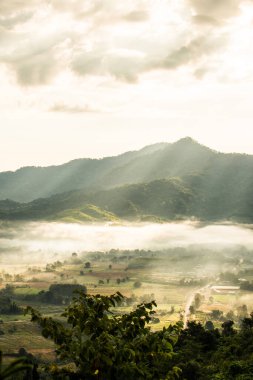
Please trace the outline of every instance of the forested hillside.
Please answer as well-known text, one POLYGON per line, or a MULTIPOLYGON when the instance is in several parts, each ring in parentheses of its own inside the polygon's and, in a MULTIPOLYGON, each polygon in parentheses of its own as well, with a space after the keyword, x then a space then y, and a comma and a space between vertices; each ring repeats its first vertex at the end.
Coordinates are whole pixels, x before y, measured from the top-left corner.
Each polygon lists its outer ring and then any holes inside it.
POLYGON ((253 156, 246 155, 217 153, 187 138, 171 145, 167 144, 159 144, 145 148, 137 152, 130 152, 120 156, 98 160, 78 160, 60 167, 40 168, 28 168, 12 173, 0 173, 0 180, 3 184, 0 191, 1 196, 13 199, 0 201, 0 219, 22 220, 43 219, 73 221, 89 221, 127 219, 144 220, 167 220, 193 218, 204 220, 228 220, 244 222, 253 222, 253 201, 252 197, 253 179, 253 156), (37 198, 29 203, 20 203, 13 201, 18 199, 25 200, 31 198, 37 198), (56 191, 60 192, 47 197, 41 198, 56 191), (22 181, 23 185, 18 185, 18 181, 22 181))
POLYGON ((139 158, 153 153, 153 152, 162 150, 170 144, 162 143, 148 146, 138 151, 128 152, 118 156, 112 157, 108 157, 101 159, 89 159, 87 158, 74 160, 62 165, 46 167, 25 167, 13 172, 4 172, 0 173, 0 199, 4 199, 9 198, 16 201, 23 202, 28 202, 41 197, 47 197, 60 192, 64 192, 77 189, 97 189, 105 187, 105 178, 116 168, 120 168, 131 162, 133 163, 139 158))
POLYGON ((83 190, 69 192, 55 195, 48 198, 41 198, 29 203, 20 203, 5 201, 0 201, 0 219, 6 220, 60 220, 68 222, 81 221, 85 222, 98 221, 116 221, 122 219, 148 221, 176 220, 192 218, 210 221, 227 220, 245 222, 251 222, 253 218, 253 203, 251 197, 250 186, 247 191, 239 192, 236 186, 231 194, 229 187, 222 183, 210 183, 210 178, 206 176, 194 175, 181 178, 163 179, 141 184, 127 185, 113 189, 90 193, 83 190))

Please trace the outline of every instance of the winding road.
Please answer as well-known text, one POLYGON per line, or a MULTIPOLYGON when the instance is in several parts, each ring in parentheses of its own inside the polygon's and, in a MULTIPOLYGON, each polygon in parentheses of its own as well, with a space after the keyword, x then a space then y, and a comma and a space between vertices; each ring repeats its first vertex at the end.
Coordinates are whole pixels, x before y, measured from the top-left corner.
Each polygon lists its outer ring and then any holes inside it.
POLYGON ((210 291, 210 285, 212 284, 208 284, 203 287, 196 289, 188 298, 185 307, 183 322, 184 322, 184 328, 186 328, 188 319, 190 315, 190 307, 192 304, 194 300, 196 294, 199 293, 202 295, 206 296, 209 295, 210 291))

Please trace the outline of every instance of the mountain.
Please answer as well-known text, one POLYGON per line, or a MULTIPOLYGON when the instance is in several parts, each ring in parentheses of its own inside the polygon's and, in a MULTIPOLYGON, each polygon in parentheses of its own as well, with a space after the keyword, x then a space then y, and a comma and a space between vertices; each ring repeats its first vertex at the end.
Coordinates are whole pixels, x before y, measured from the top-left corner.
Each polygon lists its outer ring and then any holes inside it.
MULTIPOLYGON (((120 168, 134 162, 139 159, 141 160, 145 157, 153 154, 157 151, 161 151, 165 148, 171 145, 167 143, 160 143, 148 146, 138 151, 127 152, 118 156, 99 159, 80 159, 74 160, 62 165, 45 167, 25 167, 13 172, 4 172, 0 173, 0 199, 4 199, 8 198, 20 202, 28 202, 41 197, 47 197, 62 192, 78 189, 91 189, 106 188, 106 184, 103 179, 109 178, 111 174, 116 168, 120 168)), ((110 187, 109 180, 107 187, 110 187)))
POLYGON ((177 178, 166 180, 158 180, 147 183, 128 185, 108 190, 100 191, 96 193, 87 193, 83 190, 79 190, 55 195, 48 198, 44 198, 38 199, 29 203, 13 203, 13 208, 0 207, 0 219, 25 220, 34 220, 39 219, 73 221, 73 220, 86 221, 106 220, 115 221, 128 218, 133 219, 141 219, 149 217, 153 218, 174 219, 175 217, 189 215, 189 209, 190 201, 193 195, 189 189, 185 187, 183 181, 177 178))
POLYGON ((96 221, 101 220, 136 219, 140 220, 152 219, 165 220, 191 218, 191 217, 203 220, 228 220, 253 223, 253 156, 240 154, 226 154, 217 152, 201 145, 189 138, 184 138, 173 144, 156 144, 134 152, 129 152, 119 156, 106 158, 99 160, 76 160, 64 165, 46 168, 25 168, 13 173, 0 173, 1 193, 6 197, 15 199, 0 201, 0 219, 20 219, 24 220, 39 219, 96 221), (30 201, 35 196, 40 194, 40 198, 30 201), (24 198, 28 203, 20 203, 24 198), (58 190, 58 194, 53 193, 58 190))
POLYGON ((60 166, 42 167, 28 167, 22 168, 14 172, 6 172, 0 173, 0 199, 4 199, 8 198, 20 202, 28 202, 41 197, 48 197, 54 194, 79 189, 85 189, 88 191, 94 191, 111 188, 128 184, 148 182, 158 179, 174 177, 179 177, 191 173, 201 173, 209 168, 209 166, 216 166, 218 162, 222 161, 226 155, 219 154, 199 144, 190 138, 184 138, 173 144, 163 143, 148 146, 138 151, 129 152, 115 157, 109 157, 101 159, 83 159, 75 160, 60 166))
POLYGON ((3 201, 0 205, 0 220, 55 220, 68 222, 117 221, 121 220, 150 221, 157 221, 180 220, 192 218, 205 221, 222 221, 227 220, 248 223, 253 223, 253 205, 251 193, 245 197, 245 191, 230 194, 229 188, 217 182, 209 189, 210 177, 196 174, 180 178, 160 179, 146 183, 127 185, 111 189, 88 193, 84 190, 78 190, 54 195, 48 198, 41 198, 28 203, 13 203, 11 207, 4 207, 4 203, 9 201, 3 201))

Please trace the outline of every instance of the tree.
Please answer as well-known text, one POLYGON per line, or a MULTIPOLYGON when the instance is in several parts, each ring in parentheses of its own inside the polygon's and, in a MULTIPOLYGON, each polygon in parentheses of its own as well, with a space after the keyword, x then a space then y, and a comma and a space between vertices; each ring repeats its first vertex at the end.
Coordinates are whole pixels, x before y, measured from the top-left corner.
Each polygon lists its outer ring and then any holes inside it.
POLYGON ((215 320, 219 320, 223 315, 223 312, 217 309, 215 309, 211 311, 210 316, 211 318, 215 320))
POLYGON ((86 269, 91 268, 91 263, 90 262, 86 262, 84 266, 86 269))
POLYGON ((202 301, 202 297, 201 294, 197 293, 196 293, 194 297, 195 308, 196 310, 199 309, 200 306, 202 301))
POLYGON ((174 353, 173 349, 182 326, 181 322, 157 332, 152 332, 148 326, 154 314, 153 307, 157 305, 154 301, 138 305, 136 309, 128 314, 119 315, 111 310, 125 298, 118 292, 110 297, 99 295, 91 296, 80 291, 63 315, 67 323, 54 320, 52 318, 44 317, 37 311, 30 307, 28 309, 32 316, 32 321, 37 323, 41 326, 44 337, 53 339, 58 348, 56 352, 60 360, 64 360, 67 365, 59 367, 56 363, 49 366, 46 371, 56 378, 81 379, 90 380, 94 379, 105 380, 109 379, 114 380, 136 379, 140 380, 153 379, 177 379, 181 371, 173 362, 174 353))
POLYGON ((243 304, 245 305, 239 306, 237 307, 237 311, 239 319, 240 318, 244 318, 248 317, 248 312, 247 305, 243 304))
POLYGON ((139 281, 135 281, 133 285, 134 288, 140 288, 142 285, 143 284, 139 281))
POLYGON ((233 327, 234 323, 233 321, 229 320, 222 323, 222 335, 225 336, 230 336, 235 334, 236 332, 233 327))
POLYGON ((214 325, 212 321, 208 320, 209 321, 206 321, 205 325, 205 329, 211 331, 215 330, 214 329, 214 325))
POLYGON ((251 312, 250 317, 245 317, 241 322, 241 327, 242 331, 246 331, 248 332, 253 330, 253 312, 252 314, 251 312))

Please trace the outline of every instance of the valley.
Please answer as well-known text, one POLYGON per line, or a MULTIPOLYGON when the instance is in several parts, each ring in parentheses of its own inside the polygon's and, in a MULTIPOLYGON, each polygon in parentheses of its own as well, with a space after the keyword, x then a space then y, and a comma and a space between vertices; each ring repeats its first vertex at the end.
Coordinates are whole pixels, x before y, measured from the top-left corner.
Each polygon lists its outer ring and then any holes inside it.
POLYGON ((253 231, 249 228, 232 225, 198 225, 191 222, 185 223, 120 225, 82 225, 46 223, 12 223, 2 224, 1 235, 1 255, 0 290, 1 306, 0 343, 5 355, 6 363, 15 357, 20 347, 37 357, 41 365, 46 363, 54 358, 54 346, 51 341, 43 338, 38 327, 31 324, 29 315, 23 315, 27 305, 34 307, 45 315, 61 320, 61 315, 71 299, 72 291, 80 286, 89 294, 111 295, 118 291, 128 298, 116 309, 120 315, 131 311, 140 303, 156 300, 158 306, 151 324, 153 332, 181 320, 185 325, 188 320, 197 320, 204 324, 209 320, 218 328, 228 318, 234 320, 235 326, 239 326, 241 319, 253 311, 253 231), (240 239, 244 244, 239 244, 240 239))
POLYGON ((154 144, 140 150, 98 160, 84 159, 72 161, 64 165, 46 168, 26 167, 14 172, 0 172, 0 250, 0 346, 3 353, 4 367, 21 354, 32 355, 40 369, 56 360, 55 346, 52 340, 43 338, 41 328, 31 322, 31 315, 26 312, 28 306, 59 324, 64 321, 63 312, 79 291, 90 296, 109 296, 120 292, 125 298, 116 304, 115 315, 120 318, 135 312, 141 304, 156 301, 157 307, 150 320, 150 331, 156 333, 181 326, 187 331, 188 326, 203 326, 204 331, 221 331, 231 320, 236 331, 240 331, 244 318, 249 318, 253 310, 253 205, 252 200, 253 172, 253 156, 219 153, 201 145, 188 137, 173 144, 154 144))

